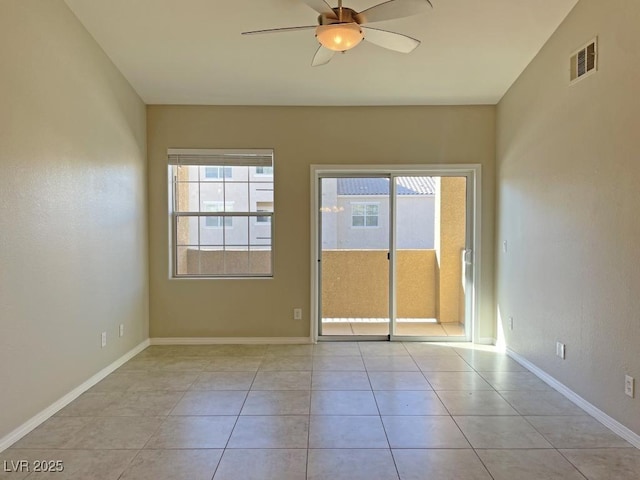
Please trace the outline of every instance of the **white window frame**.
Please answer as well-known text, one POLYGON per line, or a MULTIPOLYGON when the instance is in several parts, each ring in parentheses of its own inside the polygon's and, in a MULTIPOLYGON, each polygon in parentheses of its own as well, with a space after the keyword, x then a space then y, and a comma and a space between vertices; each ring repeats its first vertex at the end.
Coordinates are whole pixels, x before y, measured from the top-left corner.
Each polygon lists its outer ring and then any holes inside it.
MULTIPOLYGON (((170 256, 170 278, 180 279, 187 278, 204 278, 208 279, 245 277, 250 278, 272 278, 274 269, 274 212, 253 211, 251 205, 256 205, 255 200, 251 200, 252 184, 261 183, 270 185, 266 190, 273 190, 273 175, 268 175, 269 179, 252 179, 250 169, 258 166, 273 167, 273 149, 245 149, 241 150, 217 149, 168 149, 169 169, 169 211, 171 220, 169 225, 171 236, 169 256, 170 256), (221 271, 201 273, 178 273, 178 248, 192 247, 201 251, 216 250, 210 246, 201 244, 200 234, 197 235, 197 243, 191 243, 193 238, 189 238, 188 244, 178 244, 178 219, 185 217, 207 218, 211 217, 212 211, 206 211, 205 204, 217 203, 225 206, 224 211, 216 212, 214 216, 225 218, 246 217, 254 219, 253 224, 258 217, 270 217, 271 222, 259 224, 271 226, 268 238, 265 234, 256 236, 250 227, 247 231, 246 242, 227 243, 225 232, 231 227, 225 225, 205 227, 222 229, 223 239, 219 249, 225 252, 246 250, 251 263, 251 252, 270 251, 270 268, 268 272, 253 273, 250 262, 247 271, 228 273, 224 265, 221 271), (201 167, 218 167, 223 175, 220 179, 220 183, 223 187, 222 201, 213 200, 202 201, 198 200, 198 211, 178 211, 177 187, 185 180, 178 181, 175 173, 180 166, 201 167), (246 211, 233 211, 234 201, 226 199, 226 183, 246 184, 249 191, 249 203, 246 211), (235 167, 245 167, 249 170, 246 179, 238 180, 224 175, 225 169, 235 167), (260 243, 266 239, 267 243, 260 243)), ((188 183, 197 183, 198 197, 200 194, 200 186, 209 183, 212 178, 200 173, 197 180, 188 180, 188 183)), ((203 222, 197 221, 200 229, 203 222)), ((222 262, 226 262, 225 255, 222 262)))
POLYGON ((358 229, 368 229, 379 228, 380 206, 380 202, 371 202, 363 201, 361 202, 351 202, 351 228, 358 229), (378 209, 376 215, 367 215, 367 206, 374 206, 378 209), (354 207, 360 207, 364 207, 364 211, 362 215, 358 215, 354 214, 354 207), (363 225, 354 225, 354 217, 363 217, 363 225), (376 225, 367 225, 367 218, 373 218, 374 216, 376 219, 376 225))

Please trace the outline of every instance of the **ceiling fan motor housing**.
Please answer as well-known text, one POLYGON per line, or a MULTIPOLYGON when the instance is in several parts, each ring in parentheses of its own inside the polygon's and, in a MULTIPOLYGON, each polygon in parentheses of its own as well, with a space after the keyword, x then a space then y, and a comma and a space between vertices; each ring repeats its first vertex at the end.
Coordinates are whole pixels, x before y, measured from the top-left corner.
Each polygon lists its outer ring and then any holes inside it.
POLYGON ((332 16, 326 13, 323 13, 318 16, 318 25, 326 25, 340 23, 358 23, 355 19, 357 12, 352 9, 345 7, 340 8, 333 8, 334 15, 332 16))

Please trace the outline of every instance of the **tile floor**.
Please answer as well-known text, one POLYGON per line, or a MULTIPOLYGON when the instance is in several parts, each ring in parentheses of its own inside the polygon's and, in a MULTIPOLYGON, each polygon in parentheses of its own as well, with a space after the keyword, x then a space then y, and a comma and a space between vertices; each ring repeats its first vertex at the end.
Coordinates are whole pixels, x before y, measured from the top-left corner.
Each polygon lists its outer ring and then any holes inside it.
POLYGON ((624 441, 505 355, 484 349, 413 343, 353 342, 310 345, 273 345, 155 346, 148 348, 0 455, 0 478, 102 479, 269 480, 323 479, 374 480, 467 480, 640 479, 640 451, 624 441), (6 472, 18 461, 59 460, 65 463, 63 473, 6 472))

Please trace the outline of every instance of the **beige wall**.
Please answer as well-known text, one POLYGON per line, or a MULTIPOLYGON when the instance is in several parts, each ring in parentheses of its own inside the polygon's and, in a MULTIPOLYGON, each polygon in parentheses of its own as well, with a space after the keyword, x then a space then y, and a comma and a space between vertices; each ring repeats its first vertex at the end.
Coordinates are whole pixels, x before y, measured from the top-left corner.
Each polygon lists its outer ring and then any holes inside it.
POLYGON ((640 2, 628 0, 581 0, 498 106, 497 239, 497 304, 502 320, 514 317, 514 331, 505 330, 507 345, 615 419, 640 434, 640 396, 632 399, 624 395, 625 372, 640 380, 640 331, 638 319, 640 308, 640 250, 637 243, 640 238, 640 163, 637 155, 640 150, 640 65, 638 61, 640 2), (568 87, 569 55, 597 34, 600 42, 600 72, 568 87), (555 357, 556 340, 567 343, 567 360, 555 357), (502 253, 502 241, 508 241, 508 253, 502 253))
POLYGON ((146 203, 145 105, 61 0, 1 0, 0 11, 0 251, 0 439, 142 341, 148 336, 148 315, 146 203), (100 349, 101 331, 108 331, 108 347, 100 349), (125 337, 117 338, 118 324, 125 324, 125 337))
POLYGON ((310 276, 310 164, 372 164, 481 163, 483 170, 483 257, 480 337, 494 336, 493 279, 493 236, 495 137, 495 106, 445 107, 222 107, 200 106, 149 106, 147 110, 149 162, 150 238, 150 331, 151 337, 234 336, 282 336, 305 337, 309 335, 310 276), (167 148, 203 148, 275 148, 275 226, 274 279, 174 280, 169 278, 169 218, 167 212, 167 148), (304 321, 294 321, 291 314, 294 307, 303 307, 304 321))

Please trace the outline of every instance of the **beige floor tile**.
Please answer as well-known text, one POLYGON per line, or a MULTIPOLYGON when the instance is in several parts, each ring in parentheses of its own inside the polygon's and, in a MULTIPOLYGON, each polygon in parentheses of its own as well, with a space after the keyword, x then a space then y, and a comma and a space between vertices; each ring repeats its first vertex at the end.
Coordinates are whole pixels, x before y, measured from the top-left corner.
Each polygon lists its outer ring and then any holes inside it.
MULTIPOLYGON (((14 460, 26 460, 31 470, 35 467, 35 461, 60 461, 63 468, 63 471, 51 471, 47 473, 32 473, 28 478, 33 479, 83 480, 87 479, 96 480, 118 480, 123 472, 138 452, 138 450, 17 450, 10 449, 0 454, 0 466, 3 458, 10 458, 14 460)), ((16 480, 24 476, 10 474, 5 475, 0 469, 0 478, 16 480)), ((54 462, 53 467, 57 467, 54 462)))
POLYGON ((350 449, 371 448, 389 448, 381 420, 379 416, 311 416, 309 439, 309 448, 327 448, 331 449, 344 448, 350 449))
POLYGON ((448 412, 436 394, 432 391, 374 391, 375 398, 381 415, 448 415, 448 412))
POLYGON ((255 376, 255 372, 204 372, 199 374, 195 382, 191 385, 190 390, 249 390, 253 381, 255 376))
POLYGON ((266 356, 302 356, 313 355, 314 345, 310 344, 294 344, 292 345, 269 345, 266 352, 266 356))
POLYGON ((495 480, 511 480, 515 479, 522 480, 584 480, 584 478, 573 465, 555 450, 516 450, 505 449, 501 450, 477 450, 477 453, 495 480))
POLYGON ((104 417, 96 419, 75 435, 74 439, 68 446, 77 449, 142 449, 163 422, 163 417, 104 417))
POLYGON ((517 416, 454 416, 455 421, 473 447, 490 449, 513 448, 533 449, 538 448, 553 448, 524 418, 517 416))
POLYGON ((117 369, 115 373, 138 372, 144 372, 156 369, 164 362, 168 361, 172 357, 166 356, 160 356, 156 355, 152 356, 142 356, 138 355, 127 362, 117 369))
POLYGON ((183 357, 172 355, 163 355, 165 356, 147 357, 138 357, 132 359, 117 370, 118 373, 133 372, 149 372, 156 371, 179 372, 197 372, 202 371, 209 361, 207 357, 195 357, 191 356, 183 357))
POLYGON ((419 449, 438 448, 470 448, 469 444, 458 427, 450 416, 382 416, 384 427, 392 449, 399 448, 419 449))
POLYGON ((134 372, 127 374, 130 378, 131 383, 126 390, 130 392, 151 391, 186 391, 196 379, 199 373, 194 372, 177 372, 151 371, 149 372, 134 372))
POLYGON ((354 371, 314 371, 312 377, 312 390, 371 390, 371 385, 369 381, 369 377, 366 372, 354 371))
POLYGON ((596 449, 560 450, 560 453, 582 472, 589 480, 634 480, 640 478, 640 450, 633 448, 625 448, 621 449, 596 449))
POLYGON ((142 353, 144 354, 150 351, 155 354, 155 356, 189 357, 208 357, 214 355, 219 355, 224 353, 228 345, 166 345, 162 346, 152 346, 148 348, 142 353))
POLYGON ((586 412, 558 392, 552 390, 544 391, 500 391, 501 395, 522 415, 584 415, 586 412))
POLYGON ((444 404, 451 415, 519 415, 496 391, 479 391, 441 391, 437 392, 440 399, 444 404))
POLYGON ((443 355, 451 355, 458 356, 458 353, 451 347, 445 344, 440 343, 410 342, 403 342, 404 346, 411 356, 443 355))
MULTIPOLYGON (((497 355, 495 354, 490 356, 484 355, 478 355, 467 357, 463 357, 476 371, 503 371, 526 372, 525 368, 512 359, 505 355, 497 355)), ((481 354, 485 352, 477 352, 481 354)))
POLYGON ((308 415, 310 411, 310 391, 250 391, 241 412, 242 415, 308 415))
POLYGON ((52 417, 17 442, 12 445, 12 448, 34 448, 38 449, 61 448, 68 448, 76 440, 78 433, 90 424, 95 422, 95 418, 89 417, 52 417))
POLYGON ((186 392, 182 398, 170 413, 173 416, 185 415, 189 416, 200 415, 210 416, 211 415, 239 415, 241 408, 247 395, 247 391, 192 391, 186 392))
POLYGON ((220 356, 218 357, 211 357, 204 369, 204 371, 241 371, 256 372, 261 364, 263 357, 261 356, 240 356, 228 357, 220 356))
POLYGON ((179 450, 141 450, 131 464, 119 479, 123 480, 211 480, 224 450, 218 449, 181 449, 179 450))
POLYGON ((258 372, 251 388, 253 390, 310 390, 311 386, 311 372, 307 371, 287 372, 273 371, 267 372, 262 371, 258 372))
MULTIPOLYGON (((315 345, 216 345, 154 346, 146 349, 0 455, 0 468, 3 460, 63 459, 65 472, 27 476, 27 480, 35 478, 110 480, 125 479, 235 479, 388 479, 490 480, 488 469, 495 480, 581 479, 597 480, 640 479, 640 453, 630 445, 496 348, 459 343, 365 342, 354 336, 354 342, 326 342, 315 345)), ((25 474, 0 470, 0 479, 23 479, 25 474)), ((364 328, 386 328, 385 324, 352 323, 364 328)))
POLYGON ((259 370, 262 371, 310 371, 312 368, 312 359, 310 355, 306 356, 265 356, 259 370))
POLYGON ((556 448, 622 448, 633 447, 631 445, 592 417, 585 415, 583 416, 526 416, 526 420, 537 430, 556 448))
POLYGON ((180 400, 183 396, 184 392, 161 391, 159 392, 145 392, 125 393, 101 412, 98 416, 167 416, 180 400))
POLYGON ((220 355, 229 356, 263 356, 267 353, 268 345, 252 345, 240 344, 236 345, 232 344, 228 344, 226 345, 218 345, 215 347, 220 347, 215 350, 214 356, 222 356, 220 355))
POLYGON ((313 355, 322 356, 357 356, 361 355, 360 350, 357 343, 348 342, 320 342, 314 345, 313 355))
POLYGON ((107 407, 121 398, 125 394, 122 392, 86 392, 55 414, 60 417, 67 416, 81 416, 88 417, 100 415, 107 407))
POLYGON ((532 373, 528 372, 493 371, 479 371, 478 373, 490 384, 498 391, 516 390, 533 391, 552 391, 550 387, 532 373))
POLYGON ((203 416, 185 417, 168 417, 145 446, 146 449, 217 449, 225 447, 232 431, 237 417, 233 416, 203 416))
POLYGON ((420 370, 424 372, 441 371, 472 371, 473 369, 461 358, 457 356, 447 355, 432 355, 420 356, 414 355, 413 358, 420 370))
POLYGON ((483 379, 478 373, 470 371, 462 372, 434 372, 426 371, 424 375, 434 390, 438 391, 443 390, 466 390, 470 391, 481 390, 494 390, 492 386, 483 379))
POLYGON ((257 449, 268 448, 283 448, 288 449, 307 448, 309 425, 309 416, 240 416, 229 441, 228 448, 253 448, 257 449))
POLYGON ((377 356, 409 356, 409 353, 403 343, 395 343, 383 341, 384 342, 359 342, 358 344, 361 354, 366 357, 377 356))
POLYGON ((312 392, 311 401, 311 415, 378 415, 379 413, 372 391, 334 391, 316 390, 312 392))
POLYGON ((406 371, 408 372, 413 371, 418 372, 419 370, 412 357, 407 355, 408 356, 364 356, 363 358, 367 371, 406 371))
POLYGON ((491 480, 491 477, 473 450, 469 449, 393 449, 393 456, 402 480, 423 480, 427 479, 448 480, 491 480))
POLYGON ((373 390, 410 390, 414 391, 423 390, 433 390, 422 373, 418 371, 414 372, 374 371, 369 371, 368 374, 373 390))
POLYGON ((398 480, 398 475, 389 449, 309 449, 309 455, 307 480, 398 480))
POLYGON ((151 371, 157 370, 171 372, 202 372, 209 362, 208 357, 175 357, 167 357, 157 360, 155 365, 150 368, 151 371))
POLYGON ((142 378, 147 374, 144 372, 121 372, 117 371, 109 375, 88 390, 87 393, 116 392, 125 392, 141 378, 142 378))
POLYGON ((313 361, 313 370, 346 371, 365 371, 364 363, 361 356, 314 356, 313 361))
POLYGON ((213 480, 270 480, 306 480, 307 453, 306 449, 226 449, 213 480))

